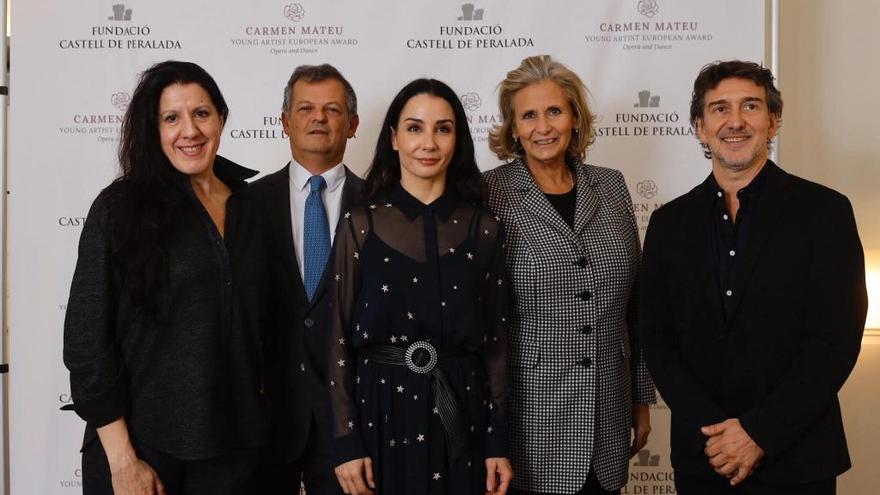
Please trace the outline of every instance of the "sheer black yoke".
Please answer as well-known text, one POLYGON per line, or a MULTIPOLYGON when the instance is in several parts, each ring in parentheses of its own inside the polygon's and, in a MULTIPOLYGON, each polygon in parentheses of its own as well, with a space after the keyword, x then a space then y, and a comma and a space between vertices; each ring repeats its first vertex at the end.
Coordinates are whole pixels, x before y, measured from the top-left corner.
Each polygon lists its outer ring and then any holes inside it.
POLYGON ((506 344, 506 309, 508 286, 504 279, 503 238, 500 223, 483 207, 461 201, 449 190, 430 205, 424 205, 398 185, 387 198, 349 211, 337 236, 334 256, 329 267, 335 287, 334 316, 331 327, 330 386, 334 417, 337 463, 368 456, 377 462, 376 473, 379 478, 379 493, 467 493, 485 481, 484 458, 506 456, 505 405, 507 393, 506 344), (434 385, 429 374, 415 372, 407 367, 369 361, 370 350, 389 345, 405 349, 417 342, 427 342, 438 352, 437 367, 444 374, 459 406, 461 419, 468 434, 468 449, 461 459, 452 461, 445 456, 447 437, 434 404, 434 385))

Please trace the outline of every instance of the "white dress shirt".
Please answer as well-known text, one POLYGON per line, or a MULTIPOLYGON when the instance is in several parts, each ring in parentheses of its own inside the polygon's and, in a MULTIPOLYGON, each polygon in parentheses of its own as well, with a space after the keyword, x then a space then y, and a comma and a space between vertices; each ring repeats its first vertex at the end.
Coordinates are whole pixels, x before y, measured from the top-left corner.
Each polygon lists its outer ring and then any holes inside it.
MULTIPOLYGON (((303 240, 305 202, 311 190, 308 182, 312 174, 295 160, 291 160, 289 169, 290 193, 290 207, 294 248, 301 276, 304 277, 303 264, 304 255, 303 240)), ((346 177, 345 165, 341 163, 321 174, 326 182, 326 186, 322 193, 322 198, 327 215, 331 246, 335 237, 335 230, 339 219, 343 189, 346 177)))

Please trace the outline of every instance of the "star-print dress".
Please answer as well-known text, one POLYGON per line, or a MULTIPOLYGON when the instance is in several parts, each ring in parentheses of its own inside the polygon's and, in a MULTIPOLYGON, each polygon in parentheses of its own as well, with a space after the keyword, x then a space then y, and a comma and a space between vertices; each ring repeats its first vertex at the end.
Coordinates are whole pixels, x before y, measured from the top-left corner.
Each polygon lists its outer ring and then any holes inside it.
POLYGON ((502 276, 504 269, 501 225, 484 207, 458 200, 454 192, 448 191, 430 205, 424 205, 397 185, 386 199, 347 212, 337 235, 330 282, 335 284, 330 353, 330 389, 333 408, 336 464, 363 457, 372 458, 377 494, 481 494, 485 492, 485 458, 507 456, 504 414, 507 393, 506 344, 506 310, 508 286, 502 276), (466 448, 453 457, 445 427, 435 400, 436 379, 432 373, 418 373, 405 366, 370 360, 371 352, 391 345, 403 350, 420 341, 428 342, 437 350, 437 365, 454 397, 466 448))

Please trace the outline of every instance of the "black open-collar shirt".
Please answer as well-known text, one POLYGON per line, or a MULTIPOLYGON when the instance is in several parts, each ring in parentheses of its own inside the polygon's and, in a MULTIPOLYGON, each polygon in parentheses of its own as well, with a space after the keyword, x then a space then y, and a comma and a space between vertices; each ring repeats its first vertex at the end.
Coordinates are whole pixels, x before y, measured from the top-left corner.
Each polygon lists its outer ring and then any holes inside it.
POLYGON ((111 256, 115 249, 109 227, 115 219, 106 190, 94 201, 83 228, 64 326, 64 361, 69 370, 74 411, 87 422, 84 444, 95 441, 95 428, 124 417, 130 434, 143 444, 181 459, 204 459, 221 455, 232 449, 261 447, 267 440, 267 425, 261 392, 261 358, 256 271, 259 261, 250 248, 249 216, 243 215, 239 195, 247 185, 243 180, 257 173, 217 156, 213 172, 234 192, 227 201, 226 234, 225 240, 194 193, 188 178, 182 175, 174 182, 180 193, 170 238, 165 241, 167 283, 159 297, 162 318, 148 317, 128 296, 122 275, 111 256))
POLYGON ((724 198, 724 193, 711 173, 709 179, 715 193, 715 199, 713 203, 713 242, 718 278, 718 286, 726 320, 730 315, 734 292, 738 290, 736 277, 740 258, 749 240, 750 227, 761 211, 756 207, 764 184, 769 176, 780 172, 773 162, 768 160, 753 180, 746 186, 736 192, 739 203, 739 208, 736 215, 736 221, 727 209, 724 198))

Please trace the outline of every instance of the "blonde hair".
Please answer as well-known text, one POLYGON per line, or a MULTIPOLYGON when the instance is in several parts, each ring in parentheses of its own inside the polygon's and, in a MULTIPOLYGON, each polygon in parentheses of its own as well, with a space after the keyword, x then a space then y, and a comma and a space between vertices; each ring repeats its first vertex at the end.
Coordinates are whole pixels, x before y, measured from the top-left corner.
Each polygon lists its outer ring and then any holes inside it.
POLYGON ((510 160, 521 156, 523 152, 522 145, 514 140, 512 132, 515 118, 512 100, 516 92, 530 85, 544 81, 552 81, 562 88, 577 118, 577 125, 566 153, 572 158, 584 160, 587 148, 594 142, 595 136, 594 123, 595 117, 590 110, 587 103, 588 90, 579 77, 564 65, 548 55, 538 55, 525 58, 517 68, 507 73, 506 77, 499 85, 499 107, 502 117, 502 123, 494 127, 489 136, 489 148, 502 160, 510 160))

